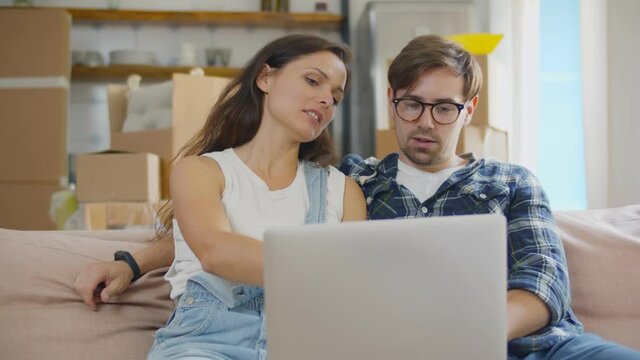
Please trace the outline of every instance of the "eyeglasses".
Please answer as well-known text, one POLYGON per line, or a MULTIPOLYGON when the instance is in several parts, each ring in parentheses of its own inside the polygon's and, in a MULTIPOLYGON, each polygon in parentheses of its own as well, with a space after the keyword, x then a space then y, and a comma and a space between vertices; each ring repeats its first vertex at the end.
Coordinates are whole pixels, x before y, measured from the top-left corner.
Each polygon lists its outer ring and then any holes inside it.
POLYGON ((435 122, 444 125, 450 124, 456 121, 460 113, 465 106, 464 104, 450 102, 428 103, 408 98, 397 98, 392 100, 395 107, 396 112, 401 119, 407 121, 414 121, 420 118, 424 112, 426 106, 431 106, 431 115, 435 122))

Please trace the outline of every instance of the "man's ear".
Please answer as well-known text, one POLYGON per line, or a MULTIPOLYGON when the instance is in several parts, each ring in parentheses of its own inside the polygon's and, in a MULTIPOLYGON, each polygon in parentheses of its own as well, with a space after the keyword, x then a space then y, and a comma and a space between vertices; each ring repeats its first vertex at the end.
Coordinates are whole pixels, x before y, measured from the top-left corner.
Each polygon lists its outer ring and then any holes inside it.
POLYGON ((388 104, 388 111, 389 123, 391 128, 395 128, 395 120, 396 122, 395 114, 395 110, 392 101, 394 97, 393 91, 390 86, 389 86, 387 90, 388 104))
POLYGON ((475 95, 471 100, 466 103, 466 108, 465 106, 466 113, 464 123, 464 125, 468 125, 471 121, 475 110, 479 100, 479 95, 475 95))
POLYGON ((264 64, 261 69, 256 79, 256 85, 262 92, 266 94, 269 92, 271 84, 271 78, 270 76, 272 72, 272 68, 268 65, 264 64))

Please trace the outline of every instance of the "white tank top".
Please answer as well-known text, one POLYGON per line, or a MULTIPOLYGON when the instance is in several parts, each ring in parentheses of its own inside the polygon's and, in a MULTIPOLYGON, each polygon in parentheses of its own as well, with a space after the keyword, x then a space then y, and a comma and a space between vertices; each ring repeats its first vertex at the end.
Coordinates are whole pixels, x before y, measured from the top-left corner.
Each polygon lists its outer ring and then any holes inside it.
MULTIPOLYGON (((263 180, 241 161, 233 149, 227 149, 221 152, 214 152, 201 155, 216 160, 225 178, 225 187, 221 200, 233 232, 262 240, 265 230, 270 227, 284 225, 303 225, 309 205, 309 198, 307 192, 303 164, 299 162, 295 178, 289 186, 283 189, 271 191, 263 180)), ((173 219, 173 233, 175 245, 175 259, 165 277, 172 287, 170 297, 176 300, 184 291, 188 279, 203 271, 200 262, 188 246, 181 233, 178 222, 173 219)), ((334 167, 330 167, 327 194, 327 223, 336 223, 343 220, 343 201, 345 182, 345 176, 334 167)))

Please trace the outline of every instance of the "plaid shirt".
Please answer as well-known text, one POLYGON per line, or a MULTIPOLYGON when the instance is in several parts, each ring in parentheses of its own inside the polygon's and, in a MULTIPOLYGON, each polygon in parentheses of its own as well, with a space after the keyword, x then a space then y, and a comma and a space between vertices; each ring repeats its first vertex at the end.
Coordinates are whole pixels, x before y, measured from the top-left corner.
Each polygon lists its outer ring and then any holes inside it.
POLYGON ((379 162, 372 158, 365 161, 357 155, 346 155, 339 169, 351 177, 362 187, 366 200, 369 219, 407 218, 472 214, 501 213, 507 218, 508 244, 508 289, 523 289, 535 294, 546 303, 551 315, 551 324, 530 335, 510 341, 508 345, 509 355, 517 357, 548 348, 560 341, 582 332, 582 326, 570 308, 570 295, 568 274, 564 252, 545 193, 534 175, 525 168, 515 165, 475 159, 472 155, 466 157, 467 165, 453 173, 439 188, 433 196, 421 203, 411 191, 396 182, 398 154, 391 154, 379 162))

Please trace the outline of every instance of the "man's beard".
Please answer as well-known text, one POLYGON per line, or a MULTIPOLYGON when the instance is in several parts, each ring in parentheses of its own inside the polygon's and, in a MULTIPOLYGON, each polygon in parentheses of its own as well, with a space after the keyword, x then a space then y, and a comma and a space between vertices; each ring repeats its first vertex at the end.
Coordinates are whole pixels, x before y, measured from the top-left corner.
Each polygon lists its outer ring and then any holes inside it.
POLYGON ((408 159, 413 163, 417 165, 424 166, 432 166, 442 163, 443 159, 441 152, 439 151, 434 154, 430 154, 428 152, 416 150, 417 149, 412 149, 407 147, 407 148, 401 150, 408 159), (424 154, 429 154, 428 158, 424 154))
POLYGON ((430 132, 415 132, 409 135, 409 139, 415 136, 421 136, 433 138, 437 143, 437 147, 432 150, 422 149, 408 145, 405 145, 401 150, 406 157, 414 164, 421 166, 433 166, 439 164, 444 161, 442 154, 442 143, 440 137, 430 132))

